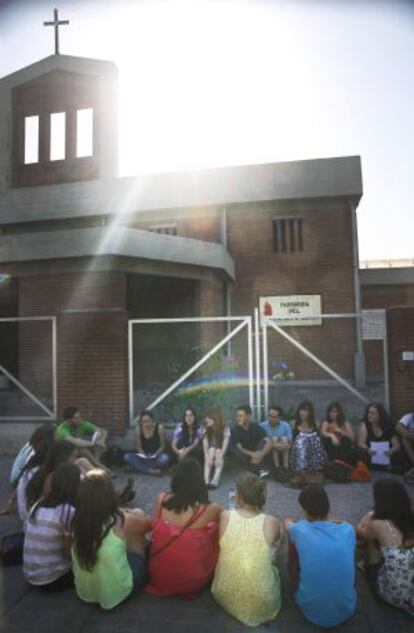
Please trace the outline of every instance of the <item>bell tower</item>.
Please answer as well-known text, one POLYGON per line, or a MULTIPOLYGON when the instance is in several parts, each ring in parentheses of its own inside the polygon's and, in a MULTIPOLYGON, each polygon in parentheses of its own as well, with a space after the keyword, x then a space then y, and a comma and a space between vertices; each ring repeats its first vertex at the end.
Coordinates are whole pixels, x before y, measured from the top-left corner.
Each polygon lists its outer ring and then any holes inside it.
POLYGON ((117 111, 117 68, 112 62, 54 54, 0 80, 0 191, 6 189, 113 178, 117 175, 117 152, 118 140, 117 111))

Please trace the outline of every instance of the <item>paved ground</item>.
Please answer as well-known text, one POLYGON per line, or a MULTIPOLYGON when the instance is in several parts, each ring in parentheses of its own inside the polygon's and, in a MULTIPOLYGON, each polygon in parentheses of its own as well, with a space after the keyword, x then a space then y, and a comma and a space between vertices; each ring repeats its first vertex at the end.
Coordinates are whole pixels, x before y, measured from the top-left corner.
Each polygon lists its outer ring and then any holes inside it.
MULTIPOLYGON (((196 600, 189 602, 173 598, 159 598, 143 594, 129 599, 111 612, 104 612, 97 607, 84 603, 77 599, 74 590, 51 596, 43 595, 25 583, 20 566, 3 570, 3 597, 1 605, 3 616, 0 626, 1 633, 108 633, 114 631, 118 633, 212 633, 239 633, 250 630, 223 612, 215 603, 207 588, 196 600)), ((371 593, 363 576, 358 574, 359 603, 355 616, 345 624, 335 629, 338 633, 388 633, 392 631, 400 633, 414 633, 414 620, 398 610, 380 604, 371 593)), ((326 486, 331 502, 333 516, 350 521, 354 525, 372 503, 370 482, 347 484, 330 484, 326 486)), ((280 568, 283 591, 283 607, 278 617, 270 624, 256 628, 258 632, 308 633, 320 630, 303 619, 297 610, 289 593, 286 570, 286 545, 280 551, 280 568)), ((298 515, 297 497, 299 492, 274 482, 269 482, 267 511, 281 518, 298 515)), ((150 514, 158 492, 168 489, 168 477, 158 479, 136 475, 137 504, 150 514)), ((0 459, 0 505, 4 502, 8 492, 8 476, 11 458, 5 457, 0 459)), ((235 471, 224 472, 222 487, 210 495, 213 500, 225 505, 235 471)), ((16 516, 0 517, 0 535, 18 529, 19 525, 16 516)), ((127 475, 121 472, 117 481, 122 482, 127 475)))

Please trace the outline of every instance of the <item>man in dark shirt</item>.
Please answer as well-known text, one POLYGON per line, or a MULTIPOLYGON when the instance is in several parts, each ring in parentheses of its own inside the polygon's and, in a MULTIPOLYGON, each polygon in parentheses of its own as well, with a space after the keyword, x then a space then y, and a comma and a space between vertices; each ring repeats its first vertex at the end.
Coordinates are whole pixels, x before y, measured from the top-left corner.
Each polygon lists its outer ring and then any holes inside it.
POLYGON ((246 405, 240 405, 236 411, 236 423, 232 428, 231 433, 230 452, 237 461, 241 465, 250 471, 263 477, 269 474, 268 470, 264 470, 264 459, 272 449, 272 445, 263 428, 258 423, 253 423, 251 419, 252 413, 250 406, 246 405))

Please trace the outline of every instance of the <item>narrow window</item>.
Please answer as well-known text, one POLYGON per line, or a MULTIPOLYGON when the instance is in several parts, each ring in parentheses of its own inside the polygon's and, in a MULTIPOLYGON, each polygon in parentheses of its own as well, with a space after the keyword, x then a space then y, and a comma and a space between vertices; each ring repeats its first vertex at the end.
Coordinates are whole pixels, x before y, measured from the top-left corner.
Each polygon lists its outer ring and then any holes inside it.
POLYGON ((50 161, 65 160, 65 133, 66 117, 65 112, 60 112, 50 114, 50 161))
POLYGON ((93 108, 88 108, 86 109, 77 110, 77 119, 76 128, 77 132, 76 137, 76 156, 77 158, 92 156, 93 154, 93 108))
POLYGON ((280 220, 280 236, 281 250, 282 252, 286 252, 287 248, 286 247, 286 221, 284 220, 280 220))
POLYGON ((170 224, 172 225, 153 225, 149 227, 149 231, 151 232, 155 232, 161 234, 175 236, 177 235, 177 229, 176 225, 170 224))
POLYGON ((284 218, 276 218, 272 220, 273 234, 273 250, 275 253, 298 252, 302 252, 304 249, 303 234, 303 223, 302 218, 294 217, 286 217, 284 218))
POLYGON ((297 242, 298 246, 298 250, 302 252, 304 250, 303 241, 302 223, 303 224, 301 217, 297 221, 297 231, 298 237, 297 242))
POLYGON ((31 164, 39 162, 39 116, 33 116, 25 117, 24 126, 24 164, 31 164))
POLYGON ((276 253, 280 252, 279 251, 279 225, 278 221, 274 220, 273 223, 273 251, 276 253))
POLYGON ((292 218, 287 221, 289 226, 289 243, 290 249, 289 247, 290 252, 294 252, 296 250, 295 247, 295 228, 296 222, 297 221, 292 218))

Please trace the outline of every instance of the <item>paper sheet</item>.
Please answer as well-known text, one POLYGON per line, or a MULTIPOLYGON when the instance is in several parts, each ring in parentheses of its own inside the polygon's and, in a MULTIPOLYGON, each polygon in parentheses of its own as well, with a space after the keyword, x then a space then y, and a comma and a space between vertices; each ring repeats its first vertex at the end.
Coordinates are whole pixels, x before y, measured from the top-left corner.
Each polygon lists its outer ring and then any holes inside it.
POLYGON ((154 459, 158 456, 157 455, 153 455, 147 454, 149 455, 142 453, 138 452, 135 454, 139 457, 146 459, 154 459))
POLYGON ((390 456, 386 455, 385 452, 390 449, 390 443, 387 441, 381 441, 379 442, 370 442, 370 448, 374 449, 376 454, 371 455, 371 463, 377 465, 386 465, 384 466, 390 465, 390 456))

